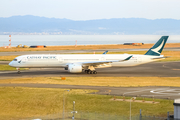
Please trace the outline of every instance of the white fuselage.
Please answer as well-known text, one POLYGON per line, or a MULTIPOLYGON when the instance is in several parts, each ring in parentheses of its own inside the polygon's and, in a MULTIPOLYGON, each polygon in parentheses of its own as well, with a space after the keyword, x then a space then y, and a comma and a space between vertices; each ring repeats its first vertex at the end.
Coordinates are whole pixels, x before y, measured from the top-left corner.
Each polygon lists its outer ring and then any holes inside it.
MULTIPOLYGON (((67 67, 67 65, 72 63, 81 64, 82 62, 97 61, 103 61, 118 60, 122 60, 131 55, 129 54, 105 54, 107 55, 101 54, 61 54, 36 54, 34 55, 25 55, 17 57, 16 59, 9 63, 10 66, 18 68, 63 68, 67 67)), ((160 57, 158 56, 140 55, 133 55, 132 58, 126 61, 120 62, 114 62, 98 66, 95 68, 108 67, 117 67, 134 66, 146 63, 156 61, 151 58, 153 58, 160 57)))
POLYGON ((97 74, 97 71, 95 71, 95 68, 114 67, 123 67, 134 66, 147 63, 152 62, 156 60, 164 58, 164 57, 161 53, 167 40, 169 36, 162 36, 154 45, 153 47, 148 50, 145 54, 146 55, 139 55, 119 54, 70 54, 53 54, 51 55, 45 54, 27 55, 19 56, 9 63, 10 66, 18 68, 18 74, 19 72, 19 68, 65 68, 65 70, 67 70, 71 73, 80 73, 83 71, 88 74, 97 74))

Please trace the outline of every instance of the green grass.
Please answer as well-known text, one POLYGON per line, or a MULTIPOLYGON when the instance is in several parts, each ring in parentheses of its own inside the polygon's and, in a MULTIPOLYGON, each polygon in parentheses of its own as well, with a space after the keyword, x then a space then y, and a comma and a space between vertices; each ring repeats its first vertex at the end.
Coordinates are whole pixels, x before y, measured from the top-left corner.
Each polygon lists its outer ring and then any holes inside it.
POLYGON ((4 65, 0 64, 0 71, 8 71, 15 70, 17 69, 8 65, 4 65))
POLYGON ((10 56, 0 56, 0 61, 11 61, 15 58, 19 56, 17 55, 12 55, 10 56))
MULTIPOLYGON (((0 120, 9 119, 20 119, 32 117, 37 116, 44 116, 48 114, 60 113, 63 109, 63 89, 38 88, 34 88, 12 87, 0 87, 0 120)), ((96 112, 106 114, 122 115, 127 116, 129 115, 129 102, 111 101, 110 100, 113 96, 88 94, 87 93, 91 92, 95 92, 91 90, 74 90, 74 89, 69 92, 65 92, 66 101, 65 104, 65 110, 68 111, 72 111, 73 106, 72 105, 73 101, 77 101, 76 102, 75 106, 77 111, 81 111, 96 112)), ((139 110, 142 109, 142 114, 145 115, 151 115, 166 116, 167 112, 169 111, 173 111, 173 100, 169 100, 155 99, 155 101, 161 102, 158 104, 154 104, 140 103, 132 102, 132 115, 136 115, 139 114, 139 110)), ((148 100, 152 101, 151 97, 144 100, 148 100)), ((121 97, 116 97, 119 98, 123 98, 121 97)), ((139 99, 143 99, 141 98, 136 98, 139 99)))
MULTIPOLYGON (((0 71, 13 71, 17 69, 8 65, 0 64, 0 71)), ((20 70, 26 70, 28 68, 20 68, 20 70)))
POLYGON ((35 83, 48 84, 53 84, 72 85, 81 85, 98 86, 103 86, 122 87, 131 87, 150 86, 167 86, 180 87, 180 81, 179 83, 180 77, 66 77, 66 80, 61 80, 61 77, 29 77, 27 78, 22 78, 4 79, 5 80, 1 79, 0 82, 1 83, 32 83, 37 84, 35 83))

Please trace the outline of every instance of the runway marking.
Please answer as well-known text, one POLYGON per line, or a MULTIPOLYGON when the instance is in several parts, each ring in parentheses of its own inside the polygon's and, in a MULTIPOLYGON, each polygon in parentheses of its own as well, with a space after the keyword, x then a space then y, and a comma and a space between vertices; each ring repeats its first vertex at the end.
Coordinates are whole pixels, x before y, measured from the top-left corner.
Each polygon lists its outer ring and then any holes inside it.
POLYGON ((174 70, 180 70, 180 69, 171 69, 174 70))
POLYGON ((7 73, 14 73, 18 71, 8 71, 6 72, 0 72, 0 74, 7 73))
POLYGON ((180 95, 180 90, 176 89, 169 89, 165 90, 160 90, 162 91, 154 90, 150 91, 151 93, 165 95, 180 95), (169 93, 170 92, 172 93, 169 93))
POLYGON ((180 69, 177 69, 173 68, 175 69, 165 66, 163 63, 163 67, 168 69, 175 70, 180 70, 180 69))
POLYGON ((151 97, 158 96, 162 96, 166 97, 170 96, 174 96, 174 94, 172 94, 167 96, 163 95, 140 95, 143 96, 153 96, 151 97))
POLYGON ((141 90, 130 92, 126 92, 122 94, 125 94, 134 93, 139 92, 153 90, 151 89, 144 89, 146 90, 141 90))
POLYGON ((178 89, 163 88, 158 88, 160 89, 147 89, 141 90, 130 92, 126 92, 123 94, 139 93, 137 92, 149 91, 149 92, 153 94, 151 95, 139 95, 142 96, 166 96, 164 95, 170 96, 174 96, 175 95, 179 96, 180 94, 180 90, 178 89), (171 93, 166 93, 168 92, 173 92, 171 93), (154 95, 155 94, 157 95, 154 95))
POLYGON ((165 68, 169 68, 170 67, 166 67, 163 63, 163 67, 165 68))

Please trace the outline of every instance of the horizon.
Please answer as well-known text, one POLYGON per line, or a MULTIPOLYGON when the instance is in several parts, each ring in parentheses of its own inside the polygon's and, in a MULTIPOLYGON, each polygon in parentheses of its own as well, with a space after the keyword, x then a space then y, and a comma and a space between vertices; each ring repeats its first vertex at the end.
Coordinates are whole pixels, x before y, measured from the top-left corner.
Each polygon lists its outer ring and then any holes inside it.
POLYGON ((141 19, 154 20, 158 20, 163 19, 161 20, 165 19, 176 20, 180 20, 180 19, 166 18, 160 18, 152 19, 144 18, 140 18, 136 17, 138 18, 133 17, 125 18, 108 18, 96 19, 82 20, 75 20, 66 18, 62 18, 48 17, 43 16, 29 15, 13 15, 15 16, 4 17, 0 17, 1 18, 5 18, 18 17, 30 16, 37 17, 45 18, 54 19, 65 19, 75 21, 85 21, 98 20, 104 20, 117 19, 141 19))
POLYGON ((166 18, 160 18, 152 19, 144 18, 140 18, 136 17, 138 18, 133 17, 125 18, 108 18, 96 19, 82 20, 75 20, 66 18, 62 18, 48 17, 43 16, 29 15, 13 15, 15 16, 4 17, 0 17, 0 18, 4 18, 17 17, 31 16, 36 17, 46 18, 53 19, 65 19, 75 21, 83 21, 96 20, 104 20, 117 19, 141 19, 154 20, 165 19, 176 20, 180 20, 180 19, 166 18))
POLYGON ((126 1, 122 0, 111 0, 113 1, 105 0, 85 0, 87 1, 81 0, 68 0, 64 1, 60 0, 55 0, 51 1, 47 0, 25 0, 27 1, 21 0, 17 0, 15 1, 11 0, 8 0, 4 1, 0 1, 0 10, 6 12, 0 12, 0 17, 9 17, 19 15, 23 15, 21 16, 27 15, 40 16, 50 18, 58 18, 62 19, 64 18, 72 20, 95 20, 102 19, 123 18, 138 18, 153 19, 151 20, 158 19, 173 19, 180 20, 180 16, 178 16, 178 11, 180 11, 180 6, 179 8, 180 1, 178 0, 145 0, 147 1, 141 0, 130 0, 126 1))

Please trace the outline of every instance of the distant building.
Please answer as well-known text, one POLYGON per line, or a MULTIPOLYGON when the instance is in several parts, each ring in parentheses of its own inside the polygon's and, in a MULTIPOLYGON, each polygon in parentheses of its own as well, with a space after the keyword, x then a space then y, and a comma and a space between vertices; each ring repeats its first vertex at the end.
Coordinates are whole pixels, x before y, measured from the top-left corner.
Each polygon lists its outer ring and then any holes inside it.
POLYGON ((174 119, 176 120, 180 120, 180 99, 175 99, 173 104, 174 106, 174 119))

